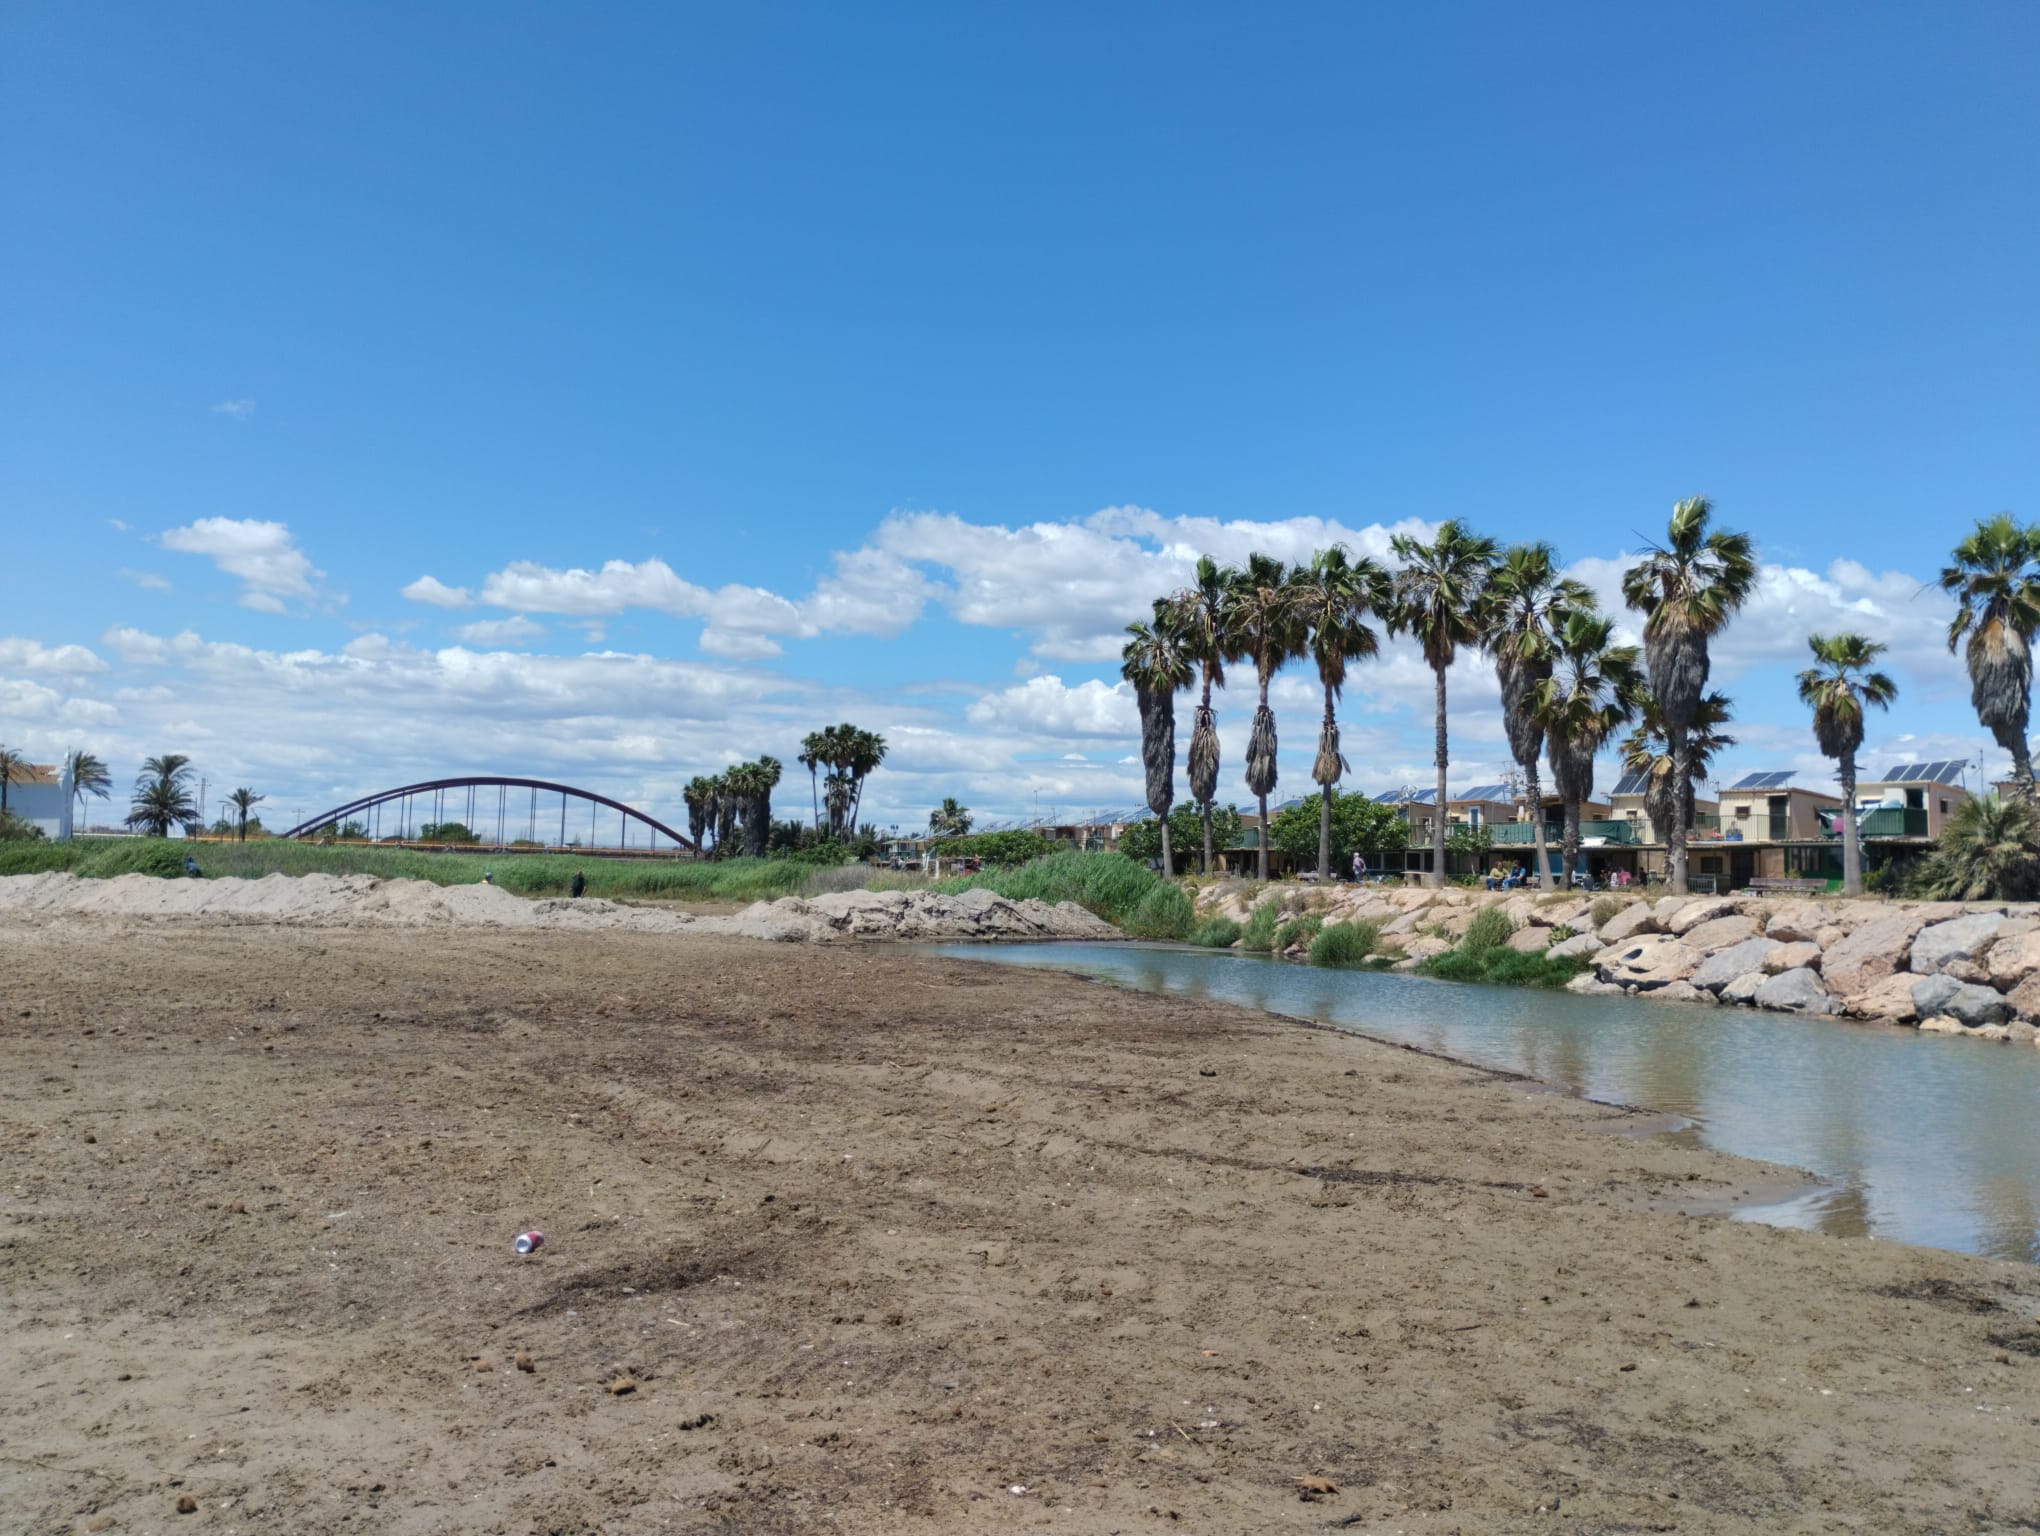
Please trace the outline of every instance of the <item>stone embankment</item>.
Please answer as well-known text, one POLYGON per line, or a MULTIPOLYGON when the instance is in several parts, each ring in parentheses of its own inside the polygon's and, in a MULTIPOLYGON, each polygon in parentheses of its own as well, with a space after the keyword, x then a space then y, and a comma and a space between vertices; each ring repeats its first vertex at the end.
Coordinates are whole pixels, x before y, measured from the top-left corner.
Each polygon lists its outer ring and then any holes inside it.
MULTIPOLYGON (((2002 903, 1907 903, 1876 900, 1809 900, 1749 895, 1646 898, 1613 894, 1599 896, 1339 887, 1282 896, 1290 905, 1320 909, 1327 920, 1378 923, 1384 948, 1400 946, 1405 967, 1451 948, 1483 906, 1500 905, 1515 925, 1512 947, 1585 960, 1592 966, 1569 985, 1575 993, 1631 995, 1655 1000, 1732 1005, 1887 1022, 1980 1039, 2040 1043, 2040 906, 2002 903)), ((1249 888, 1221 885, 1199 894, 1199 912, 1244 921, 1251 906, 1268 897, 1249 888)))
POLYGON ((0 878, 0 914, 80 915, 120 920, 157 919, 326 927, 462 925, 505 928, 712 934, 800 943, 864 939, 949 941, 1119 938, 1119 931, 1075 904, 1009 900, 982 888, 953 895, 930 891, 854 891, 757 903, 732 915, 698 916, 672 910, 630 906, 592 898, 526 900, 490 884, 449 885, 362 875, 272 875, 259 879, 168 880, 139 874, 99 880, 54 873, 0 878))

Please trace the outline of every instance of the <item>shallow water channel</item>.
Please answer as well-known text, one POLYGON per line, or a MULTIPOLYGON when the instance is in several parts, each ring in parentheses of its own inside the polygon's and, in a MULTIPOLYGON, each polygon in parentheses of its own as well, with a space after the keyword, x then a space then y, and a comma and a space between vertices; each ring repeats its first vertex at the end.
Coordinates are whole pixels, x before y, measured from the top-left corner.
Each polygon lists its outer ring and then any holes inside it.
POLYGON ((1692 1122, 1684 1132, 1721 1151, 1811 1170, 1826 1182, 1815 1194, 1744 1212, 1742 1218, 1848 1236, 1873 1236, 2040 1263, 2040 1049, 1929 1036, 1908 1029, 1770 1014, 1730 1007, 1664 1004, 1325 969, 1235 953, 1124 944, 941 945, 934 952, 954 958, 1066 970, 1146 991, 1240 1005, 1334 1025, 1532 1076, 1586 1098, 1659 1109, 1692 1122))

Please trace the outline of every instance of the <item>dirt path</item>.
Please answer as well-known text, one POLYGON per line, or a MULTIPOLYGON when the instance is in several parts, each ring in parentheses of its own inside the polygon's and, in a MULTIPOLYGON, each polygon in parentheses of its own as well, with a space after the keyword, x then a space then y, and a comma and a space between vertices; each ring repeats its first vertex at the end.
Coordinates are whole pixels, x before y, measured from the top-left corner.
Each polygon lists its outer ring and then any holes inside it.
POLYGON ((0 1528, 10 1531, 571 1532, 2007 1532, 2040 1529, 2040 1276, 2023 1267, 1683 1216, 1673 1206, 1734 1196, 1766 1170, 1620 1131, 1625 1116, 1446 1062, 1250 1014, 874 947, 814 948, 665 935, 232 928, 69 919, 0 923, 0 1329, 0 1528), (536 1224, 547 1246, 519 1261, 510 1238, 536 1224), (1306 1501, 1299 1477, 1339 1485, 1306 1501))

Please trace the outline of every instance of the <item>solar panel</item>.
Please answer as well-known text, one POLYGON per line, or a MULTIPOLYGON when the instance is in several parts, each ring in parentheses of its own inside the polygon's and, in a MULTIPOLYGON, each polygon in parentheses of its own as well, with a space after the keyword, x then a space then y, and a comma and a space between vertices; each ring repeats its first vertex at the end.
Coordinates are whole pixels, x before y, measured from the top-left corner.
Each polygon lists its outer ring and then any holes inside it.
POLYGON ((1954 784, 1958 782, 1963 771, 1967 766, 1967 760, 1958 760, 1942 764, 1942 772, 1936 776, 1936 782, 1943 784, 1954 784))
POLYGON ((1644 794, 1649 775, 1642 772, 1624 774, 1618 781, 1612 793, 1616 795, 1644 794))
POLYGON ((1507 784, 1495 783, 1475 786, 1462 791, 1458 798, 1465 801, 1505 802, 1512 798, 1507 784))

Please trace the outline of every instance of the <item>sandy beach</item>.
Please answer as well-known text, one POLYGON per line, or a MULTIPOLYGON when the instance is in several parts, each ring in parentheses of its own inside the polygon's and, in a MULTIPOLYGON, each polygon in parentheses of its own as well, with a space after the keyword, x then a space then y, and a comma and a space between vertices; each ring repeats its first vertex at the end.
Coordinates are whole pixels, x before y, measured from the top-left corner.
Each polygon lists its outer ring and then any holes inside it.
POLYGON ((10 1531, 941 1532, 2007 1532, 2040 1528, 2040 1279, 2029 1267, 1723 1220, 1791 1175, 1645 1134, 1646 1118, 1407 1050, 1254 1014, 865 944, 814 947, 679 933, 282 927, 71 916, 0 920, 1 1305, 13 1366, 0 1377, 0 1527, 10 1531), (511 1239, 535 1226, 546 1245, 520 1260, 511 1239))

